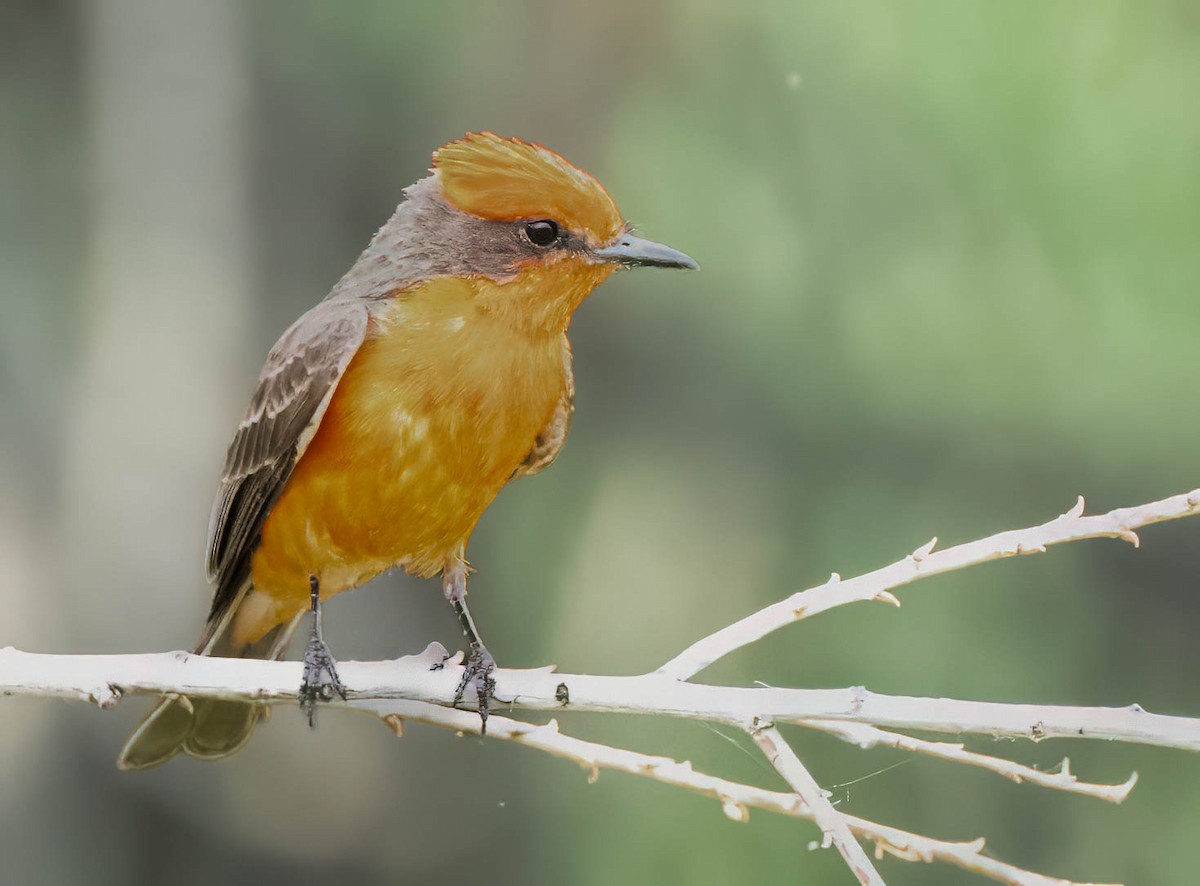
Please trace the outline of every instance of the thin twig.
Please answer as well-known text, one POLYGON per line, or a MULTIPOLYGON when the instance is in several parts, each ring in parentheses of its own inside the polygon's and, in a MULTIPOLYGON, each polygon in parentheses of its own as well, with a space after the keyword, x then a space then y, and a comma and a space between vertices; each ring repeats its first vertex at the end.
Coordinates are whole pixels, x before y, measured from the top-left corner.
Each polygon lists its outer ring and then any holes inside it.
POLYGON ((1112 537, 1140 545, 1135 529, 1158 522, 1191 516, 1200 512, 1200 488, 1186 493, 1136 507, 1117 509, 1102 515, 1083 516, 1084 502, 1082 495, 1071 509, 1054 520, 1028 529, 1012 530, 935 552, 936 537, 897 563, 845 581, 835 572, 826 583, 800 592, 756 612, 696 642, 659 668, 659 673, 684 681, 723 657, 783 627, 832 608, 854 602, 875 600, 900 605, 891 590, 922 578, 1010 556, 1044 552, 1048 546, 1082 539, 1112 537))
POLYGON ((748 726, 747 731, 773 766, 809 808, 823 835, 822 847, 833 845, 839 852, 862 886, 885 886, 884 882, 853 834, 844 816, 832 806, 827 796, 774 725, 768 721, 756 720, 748 726))
MULTIPOLYGON (((722 812, 733 821, 746 822, 751 807, 815 822, 814 813, 797 794, 773 791, 720 778, 695 770, 689 762, 654 756, 563 735, 555 719, 541 726, 493 714, 488 719, 488 739, 506 740, 577 762, 594 782, 601 770, 612 770, 650 779, 712 797, 722 804, 722 812)), ((1011 886, 1100 886, 1046 877, 984 855, 984 838, 964 842, 942 841, 855 816, 842 815, 852 832, 875 843, 877 860, 885 855, 912 862, 944 862, 1011 886)), ((418 721, 472 735, 480 733, 478 715, 424 702, 391 699, 362 702, 357 708, 383 718, 397 734, 402 734, 404 721, 418 721)))
POLYGON ((997 773, 1017 783, 1028 782, 1049 788, 1096 798, 1118 804, 1126 799, 1138 780, 1134 772, 1124 783, 1113 785, 1082 782, 1071 772, 1068 758, 1063 758, 1056 772, 1046 772, 1002 758, 966 750, 961 743, 934 742, 880 729, 867 724, 837 721, 807 720, 802 725, 830 733, 863 749, 883 746, 922 754, 953 762, 984 768, 997 773))

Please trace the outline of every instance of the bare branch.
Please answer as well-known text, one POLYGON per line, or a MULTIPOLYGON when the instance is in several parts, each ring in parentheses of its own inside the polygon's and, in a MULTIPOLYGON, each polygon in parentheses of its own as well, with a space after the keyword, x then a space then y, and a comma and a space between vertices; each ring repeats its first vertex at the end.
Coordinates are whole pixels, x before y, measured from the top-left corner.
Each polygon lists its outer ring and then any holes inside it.
POLYGON ((808 807, 823 834, 822 847, 835 846, 862 886, 885 886, 882 879, 854 836, 845 817, 832 806, 827 796, 773 724, 768 721, 756 720, 746 730, 779 773, 808 807))
POLYGON ((851 816, 846 816, 851 829, 861 836, 876 841, 876 858, 886 853, 905 860, 926 862, 941 861, 1013 886, 1106 886, 1106 884, 1082 883, 1041 875, 984 855, 985 839, 981 837, 969 842, 951 842, 935 840, 851 816))
POLYGON ((1123 803, 1138 780, 1134 772, 1123 784, 1110 785, 1081 782, 1070 770, 1068 758, 1063 758, 1056 772, 1047 772, 994 756, 966 750, 961 743, 934 742, 880 729, 867 724, 832 721, 810 720, 804 722, 805 726, 827 732, 864 749, 880 746, 919 753, 945 760, 988 769, 1017 783, 1028 782, 1050 788, 1092 797, 1115 803, 1123 803))
MULTIPOLYGON (((733 724, 742 729, 757 716, 777 722, 805 725, 811 720, 831 720, 911 730, 1025 738, 1037 741, 1054 737, 1112 740, 1200 751, 1200 719, 1151 714, 1137 705, 1119 708, 1011 704, 883 695, 858 687, 834 689, 749 688, 683 683, 656 673, 626 677, 562 674, 544 668, 532 670, 496 670, 497 698, 511 710, 612 712, 670 716, 733 724)), ((298 662, 223 659, 178 652, 135 655, 50 655, 24 652, 11 648, 0 649, 0 694, 66 698, 112 707, 123 694, 183 693, 190 696, 295 703, 303 666, 298 662)), ((445 649, 436 643, 419 655, 378 662, 339 661, 339 673, 348 690, 350 707, 365 699, 402 698, 451 705, 462 671, 453 659, 443 663, 445 649)))
MULTIPOLYGON (((567 736, 560 731, 557 721, 536 725, 493 714, 488 720, 488 738, 511 741, 577 762, 588 774, 588 781, 595 781, 601 770, 612 770, 647 778, 714 798, 721 803, 724 814, 736 822, 747 822, 751 807, 815 822, 813 812, 797 794, 772 791, 712 776, 694 769, 689 762, 644 754, 567 736)), ((852 832, 876 844, 876 859, 889 855, 906 861, 948 863, 1011 886, 1098 886, 1042 876, 984 855, 984 838, 963 842, 941 841, 851 815, 842 815, 852 832)), ((423 702, 398 700, 374 700, 360 703, 357 708, 384 718, 398 735, 403 733, 402 723, 411 720, 447 728, 462 734, 479 735, 478 715, 423 702)))
POLYGON ((1135 529, 1158 522, 1190 516, 1200 512, 1200 488, 1186 493, 1136 507, 1117 509, 1102 515, 1083 516, 1084 501, 1082 495, 1071 509, 1054 520, 1035 527, 1009 531, 935 552, 936 538, 896 563, 852 579, 843 580, 835 573, 826 583, 797 593, 784 600, 764 608, 700 640, 663 665, 658 672, 684 681, 719 659, 787 625, 838 606, 861 601, 877 600, 900 605, 891 590, 919 579, 1010 556, 1044 552, 1048 546, 1082 539, 1112 537, 1139 544, 1135 529))
MULTIPOLYGON (((1119 786, 1078 781, 1065 758, 1057 772, 1045 772, 953 743, 914 738, 907 731, 980 734, 1041 740, 1051 737, 1101 739, 1200 751, 1200 719, 1152 714, 1135 704, 1118 708, 993 703, 877 694, 860 687, 826 690, 702 685, 688 679, 714 661, 787 624, 840 605, 869 599, 900 605, 892 590, 919 578, 1084 538, 1117 537, 1138 544, 1136 528, 1200 512, 1200 490, 1145 505, 1085 518, 1082 497, 1072 510, 1041 526, 1004 533, 936 552, 936 538, 893 565, 844 582, 836 573, 826 584, 797 593, 699 641, 652 674, 618 677, 554 673, 554 668, 496 671, 496 698, 511 710, 641 713, 731 724, 748 731, 795 793, 772 792, 694 771, 688 764, 562 736, 555 721, 541 727, 492 714, 488 736, 516 742, 580 762, 594 775, 602 768, 617 769, 717 797, 727 817, 742 821, 752 806, 816 821, 829 845, 836 846, 861 883, 882 884, 882 879, 854 835, 876 843, 876 859, 888 854, 911 861, 944 861, 1004 883, 1037 886, 1069 883, 1023 870, 983 855, 983 839, 965 843, 939 841, 837 811, 774 724, 791 723, 825 731, 862 747, 886 746, 986 769, 1008 778, 1117 803, 1135 786, 1136 774, 1119 786)), ((295 704, 301 679, 301 663, 213 658, 179 652, 141 655, 42 655, 0 648, 0 694, 66 698, 113 708, 125 693, 168 694, 295 704)), ((350 698, 330 705, 372 712, 401 735, 404 719, 415 719, 463 732, 479 732, 479 715, 451 708, 462 673, 461 659, 447 660, 444 648, 432 643, 423 653, 389 662, 340 662, 339 671, 350 698)))

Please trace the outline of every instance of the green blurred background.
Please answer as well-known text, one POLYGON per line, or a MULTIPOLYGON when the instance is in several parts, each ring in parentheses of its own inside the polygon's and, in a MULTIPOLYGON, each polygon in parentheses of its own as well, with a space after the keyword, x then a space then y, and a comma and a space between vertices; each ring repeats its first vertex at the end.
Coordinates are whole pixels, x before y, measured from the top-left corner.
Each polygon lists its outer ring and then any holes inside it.
MULTIPOLYGON (((1200 7, 1191 2, 609 3, 6 2, 0 18, 0 645, 59 652, 168 650, 192 644, 208 605, 200 558, 222 453, 269 344, 340 277, 441 143, 481 127, 544 142, 598 176, 642 230, 697 257, 700 273, 623 273, 581 309, 574 327, 579 409, 570 444, 552 471, 505 491, 473 538, 473 610, 501 663, 619 674, 653 668, 699 636, 803 586, 887 564, 937 534, 945 544, 1054 517, 1084 492, 1091 511, 1163 497, 1197 486, 1197 331, 1200 326, 1200 7)), ((835 853, 808 850, 814 827, 760 812, 734 825, 713 801, 613 773, 590 785, 578 767, 515 747, 413 726, 401 743, 369 718, 325 715, 314 733, 283 708, 240 755, 218 766, 183 760, 145 774, 118 774, 112 759, 145 703, 132 699, 112 713, 54 702, 5 699, 0 722, 0 853, 7 883, 847 883, 835 853)), ((1141 550, 1102 540, 941 577, 903 592, 904 607, 848 607, 782 632, 706 673, 706 679, 1032 702, 1143 705, 1153 711, 1200 714, 1196 521, 1147 529, 1141 550)), ((971 742, 1046 767, 1068 752, 1079 775, 1104 781, 1142 774, 1131 800, 1117 808, 922 759, 842 788, 907 756, 854 749, 796 730, 796 747, 845 810, 947 839, 987 835, 992 852, 1021 865, 1076 879, 1190 885, 1200 816, 1200 757, 1126 746, 971 742)), ((391 575, 337 601, 327 614, 331 645, 341 658, 388 657, 460 638, 436 585, 391 575)), ((774 774, 703 725, 575 714, 563 717, 566 731, 683 759, 733 777, 778 787, 774 774)), ((889 884, 977 882, 957 869, 883 861, 889 884)))

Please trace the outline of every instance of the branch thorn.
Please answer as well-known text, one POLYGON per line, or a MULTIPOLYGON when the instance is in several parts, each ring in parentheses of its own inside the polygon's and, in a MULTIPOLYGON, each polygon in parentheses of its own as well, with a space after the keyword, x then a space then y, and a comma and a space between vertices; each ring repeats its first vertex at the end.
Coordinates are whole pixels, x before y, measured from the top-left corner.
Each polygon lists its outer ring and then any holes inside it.
POLYGON ((876 594, 873 599, 877 601, 891 604, 898 608, 899 608, 901 604, 899 600, 891 591, 883 590, 876 594))
POLYGON ((1117 789, 1117 795, 1114 799, 1114 802, 1119 803, 1124 801, 1137 783, 1138 779, 1138 774, 1135 770, 1131 774, 1128 780, 1117 789))
POLYGON ((749 818, 749 810, 746 806, 731 799, 725 798, 722 802, 722 810, 726 817, 734 821, 741 823, 747 822, 749 818))
POLYGON ((1136 532, 1129 529, 1123 528, 1117 531, 1117 537, 1130 543, 1136 548, 1140 548, 1140 539, 1136 532))
POLYGON ((911 559, 919 563, 928 557, 932 552, 938 541, 938 537, 933 537, 930 541, 920 547, 910 555, 911 559))

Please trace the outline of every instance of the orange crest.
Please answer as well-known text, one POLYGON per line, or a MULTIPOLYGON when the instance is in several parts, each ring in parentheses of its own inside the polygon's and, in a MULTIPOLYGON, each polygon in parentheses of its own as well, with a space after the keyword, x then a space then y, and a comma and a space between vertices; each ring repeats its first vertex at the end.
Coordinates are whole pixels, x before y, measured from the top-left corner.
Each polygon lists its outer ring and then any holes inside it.
POLYGON ((606 243, 618 235, 625 225, 614 202, 602 185, 587 173, 545 147, 485 132, 467 134, 466 138, 443 145, 433 155, 434 170, 439 174, 443 195, 454 206, 467 213, 490 220, 511 221, 526 218, 551 218, 569 230, 588 235, 597 242, 606 243))

